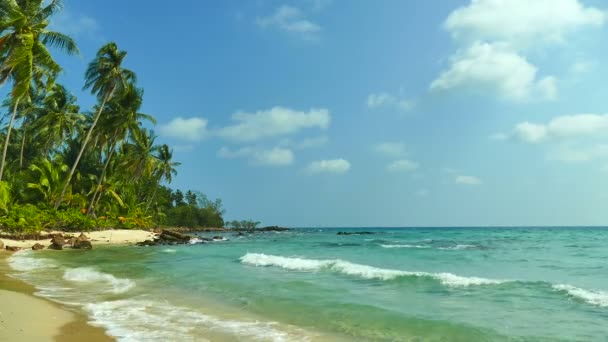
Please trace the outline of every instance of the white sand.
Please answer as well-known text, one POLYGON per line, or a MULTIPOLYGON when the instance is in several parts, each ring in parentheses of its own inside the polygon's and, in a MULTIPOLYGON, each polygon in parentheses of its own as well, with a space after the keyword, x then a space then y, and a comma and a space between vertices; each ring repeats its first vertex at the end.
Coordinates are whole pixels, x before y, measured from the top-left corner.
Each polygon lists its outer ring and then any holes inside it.
MULTIPOLYGON (((93 246, 97 245, 120 244, 130 244, 153 239, 155 234, 151 232, 142 230, 108 230, 102 231, 84 232, 90 239, 93 246)), ((39 243, 47 247, 50 245, 50 239, 42 240, 20 240, 0 239, 3 241, 5 246, 14 246, 24 248, 31 248, 34 244, 39 243)), ((76 236, 80 235, 80 232, 69 232, 66 234, 72 234, 76 236)))

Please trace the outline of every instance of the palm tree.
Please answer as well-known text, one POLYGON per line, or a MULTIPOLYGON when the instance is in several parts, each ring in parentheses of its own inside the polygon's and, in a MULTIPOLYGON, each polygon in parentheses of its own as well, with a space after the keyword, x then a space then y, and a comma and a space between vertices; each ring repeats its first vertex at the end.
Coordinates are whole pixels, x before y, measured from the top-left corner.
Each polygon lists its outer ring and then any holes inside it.
POLYGON ((135 73, 122 67, 122 63, 127 53, 118 49, 116 43, 111 42, 101 47, 97 54, 95 59, 89 64, 85 76, 86 79, 84 89, 91 89, 92 93, 97 95, 98 100, 101 102, 94 120, 88 130, 78 155, 71 169, 61 194, 55 204, 55 210, 59 207, 80 160, 85 150, 97 123, 102 113, 107 102, 112 99, 115 93, 121 93, 127 88, 130 83, 136 83, 136 77, 135 73))
POLYGON ((35 113, 36 117, 31 127, 36 133, 36 138, 44 148, 45 154, 49 152, 53 146, 58 146, 76 134, 79 127, 84 121, 84 115, 79 113, 80 108, 76 103, 76 97, 67 91, 62 85, 54 84, 52 90, 48 92, 42 101, 41 106, 37 108, 35 113))
POLYGON ((169 149, 168 145, 164 144, 160 146, 160 147, 156 156, 155 157, 158 161, 156 164, 156 168, 154 172, 155 184, 155 188, 153 193, 151 197, 146 206, 146 213, 149 207, 154 200, 157 190, 160 185, 160 183, 164 181, 168 183, 171 183, 173 176, 177 175, 176 167, 178 167, 182 163, 172 161, 173 151, 169 149))
POLYGON ((12 94, 13 104, 13 112, 9 124, 0 161, 0 180, 2 179, 10 136, 20 102, 28 95, 32 81, 44 75, 48 78, 52 79, 60 72, 61 68, 52 58, 47 46, 59 49, 71 54, 75 54, 79 52, 74 41, 68 36, 58 32, 47 30, 49 19, 61 9, 62 5, 60 0, 53 0, 47 5, 43 7, 42 0, 2 0, 0 4, 0 56, 2 60, 0 64, 0 84, 11 78, 13 82, 12 94))
POLYGON ((110 134, 106 144, 108 149, 105 156, 106 160, 100 177, 96 186, 89 206, 88 213, 92 215, 94 212, 94 206, 96 202, 96 197, 101 189, 101 186, 105 178, 108 167, 117 147, 127 136, 130 131, 139 129, 142 123, 141 120, 146 120, 156 125, 156 121, 153 116, 138 112, 143 101, 143 90, 131 84, 125 90, 119 97, 115 97, 114 101, 108 103, 107 108, 108 115, 104 117, 97 127, 103 127, 102 131, 110 134))

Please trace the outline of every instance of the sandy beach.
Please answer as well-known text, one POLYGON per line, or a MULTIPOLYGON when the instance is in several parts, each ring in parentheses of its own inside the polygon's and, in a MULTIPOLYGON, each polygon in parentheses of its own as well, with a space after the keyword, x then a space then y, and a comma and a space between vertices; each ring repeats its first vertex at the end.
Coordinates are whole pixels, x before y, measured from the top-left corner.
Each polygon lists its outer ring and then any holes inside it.
MULTIPOLYGON (((88 236, 93 246, 97 245, 120 244, 131 244, 147 240, 152 240, 154 237, 154 233, 142 230, 127 230, 123 229, 121 230, 110 230, 86 232, 83 233, 88 236)), ((50 245, 50 239, 46 240, 22 240, 0 239, 4 244, 6 246, 13 246, 23 248, 31 248, 34 244, 39 243, 47 247, 50 245)), ((69 232, 73 235, 78 236, 81 232, 69 232)))
MULTIPOLYGON (((36 289, 32 286, 9 276, 11 270, 6 261, 12 253, 0 250, 0 341, 62 341, 71 342, 84 341, 93 342, 114 341, 102 329, 87 324, 87 317, 80 313, 69 310, 56 303, 34 296, 36 289)), ((92 240, 93 245, 124 244, 130 244, 153 238, 153 233, 140 230, 109 230, 84 233, 92 240)), ((50 244, 48 240, 18 240, 2 239, 5 245, 29 248, 35 244, 40 243, 46 246, 50 244)))

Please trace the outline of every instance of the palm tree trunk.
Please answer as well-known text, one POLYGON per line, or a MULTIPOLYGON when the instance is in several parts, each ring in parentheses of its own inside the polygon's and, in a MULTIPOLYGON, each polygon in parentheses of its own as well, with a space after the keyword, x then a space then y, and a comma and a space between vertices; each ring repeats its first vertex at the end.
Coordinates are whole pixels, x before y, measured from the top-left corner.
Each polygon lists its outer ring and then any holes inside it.
POLYGON ((59 207, 64 198, 65 194, 73 176, 86 147, 91 137, 93 131, 108 100, 114 95, 115 86, 112 90, 104 99, 97 113, 93 123, 89 129, 85 138, 82 145, 78 155, 71 169, 68 177, 61 193, 57 201, 54 206, 55 210, 59 207))
MULTIPOLYGON (((93 215, 95 206, 96 206, 95 200, 99 191, 99 189, 105 177, 109 163, 114 152, 116 144, 117 136, 117 132, 115 132, 112 145, 105 162, 104 167, 101 174, 96 187, 88 209, 87 212, 88 215, 93 215)), ((101 197, 101 193, 99 196, 101 197)))
POLYGON ((23 165, 24 149, 26 138, 26 126, 24 121, 23 130, 23 135, 20 152, 20 169, 23 169, 23 165))
POLYGON ((149 208, 153 201, 156 195, 157 191, 160 186, 160 184, 156 184, 154 191, 151 198, 150 199, 146 205, 146 207, 144 212, 147 213, 149 208))
POLYGON ((20 97, 16 99, 16 100, 11 118, 9 124, 5 141, 3 149, 1 162, 0 165, 0 181, 2 180, 3 174, 5 167, 6 156, 8 147, 10 140, 11 131, 13 127, 17 111, 18 106, 21 99, 21 97, 20 97))

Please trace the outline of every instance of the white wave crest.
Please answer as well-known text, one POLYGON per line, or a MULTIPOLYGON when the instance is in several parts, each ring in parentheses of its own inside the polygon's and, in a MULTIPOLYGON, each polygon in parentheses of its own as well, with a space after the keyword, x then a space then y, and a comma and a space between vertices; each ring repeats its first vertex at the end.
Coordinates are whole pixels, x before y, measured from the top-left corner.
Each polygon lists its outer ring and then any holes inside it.
POLYGON ((90 267, 80 267, 66 270, 63 277, 66 280, 81 283, 103 283, 111 286, 110 292, 117 294, 124 293, 135 287, 135 282, 129 279, 125 279, 117 278, 110 274, 100 272, 90 267))
POLYGON ((479 247, 477 245, 465 244, 459 244, 454 246, 440 247, 437 249, 444 250, 458 250, 475 249, 479 247))
POLYGON ((556 285, 552 285, 553 289, 560 291, 564 291, 571 296, 582 300, 590 304, 596 305, 602 307, 608 307, 608 292, 602 291, 587 290, 570 285, 566 284, 560 284, 556 285))
POLYGON ((235 335, 239 340, 258 341, 274 341, 278 342, 291 341, 304 341, 309 340, 302 331, 289 327, 282 329, 278 327, 278 322, 241 321, 222 319, 184 308, 156 301, 139 299, 130 299, 87 304, 84 309, 90 314, 93 324, 101 326, 107 329, 108 334, 115 337, 120 341, 207 341, 201 336, 207 331, 231 335, 235 335))
POLYGON ((399 244, 381 244, 380 246, 384 248, 407 248, 426 249, 431 247, 429 246, 423 245, 419 245, 399 244))
POLYGON ((9 266, 13 269, 17 271, 25 272, 32 271, 40 269, 53 268, 57 267, 52 260, 44 258, 34 257, 32 255, 33 252, 29 250, 15 252, 8 260, 9 266))
POLYGON ((367 279, 391 280, 400 277, 412 276, 419 277, 427 277, 435 279, 448 286, 460 286, 485 285, 502 284, 505 280, 499 280, 476 277, 468 277, 460 276, 449 273, 440 273, 416 272, 386 269, 365 265, 358 264, 338 259, 330 260, 319 260, 300 258, 294 258, 262 254, 260 253, 248 253, 239 259, 242 263, 255 266, 275 266, 290 270, 305 271, 317 271, 326 270, 367 279))

